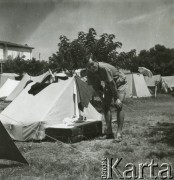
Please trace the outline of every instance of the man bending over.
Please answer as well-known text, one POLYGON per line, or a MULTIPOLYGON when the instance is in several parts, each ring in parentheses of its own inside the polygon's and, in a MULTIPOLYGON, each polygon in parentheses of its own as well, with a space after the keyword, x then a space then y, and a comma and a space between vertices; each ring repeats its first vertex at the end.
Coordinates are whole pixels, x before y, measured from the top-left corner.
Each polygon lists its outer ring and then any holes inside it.
POLYGON ((104 137, 104 138, 109 139, 113 139, 114 135, 112 129, 112 116, 110 108, 112 100, 113 99, 114 100, 114 104, 117 111, 117 117, 118 127, 115 139, 114 141, 119 142, 122 140, 122 131, 124 120, 123 102, 125 97, 127 85, 126 78, 126 76, 116 68, 108 63, 100 62, 95 61, 92 57, 90 57, 88 62, 87 69, 87 74, 88 84, 92 85, 97 94, 101 100, 102 102, 102 106, 106 123, 106 133, 104 137), (104 82, 104 86, 103 91, 101 87, 101 82, 104 82))

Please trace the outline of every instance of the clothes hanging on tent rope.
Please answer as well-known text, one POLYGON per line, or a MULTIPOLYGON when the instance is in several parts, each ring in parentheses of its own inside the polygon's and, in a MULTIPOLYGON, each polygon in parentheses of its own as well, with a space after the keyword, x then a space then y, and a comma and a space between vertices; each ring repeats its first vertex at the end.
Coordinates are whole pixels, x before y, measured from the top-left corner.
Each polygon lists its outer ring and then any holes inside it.
POLYGON ((82 81, 79 77, 76 77, 76 81, 78 93, 77 92, 78 98, 78 105, 80 110, 83 111, 84 107, 88 107, 88 105, 91 99, 93 94, 94 94, 94 90, 93 90, 92 86, 90 86, 86 83, 82 81))
POLYGON ((28 92, 29 94, 36 95, 37 94, 49 85, 51 84, 49 83, 35 83, 35 84, 31 86, 31 88, 28 92))

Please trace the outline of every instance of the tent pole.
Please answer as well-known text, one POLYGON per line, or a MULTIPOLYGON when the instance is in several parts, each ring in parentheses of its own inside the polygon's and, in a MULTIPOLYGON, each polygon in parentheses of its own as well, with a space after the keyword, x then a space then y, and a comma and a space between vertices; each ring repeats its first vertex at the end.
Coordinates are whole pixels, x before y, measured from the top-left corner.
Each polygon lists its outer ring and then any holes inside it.
POLYGON ((158 83, 159 82, 155 81, 155 99, 157 95, 157 87, 158 83))
POLYGON ((3 72, 3 64, 1 63, 0 62, 1 66, 1 70, 0 74, 4 73, 3 72))
POLYGON ((155 85, 155 97, 156 99, 157 91, 157 85, 155 85))
POLYGON ((76 117, 76 96, 77 95, 73 94, 74 106, 74 117, 76 117))

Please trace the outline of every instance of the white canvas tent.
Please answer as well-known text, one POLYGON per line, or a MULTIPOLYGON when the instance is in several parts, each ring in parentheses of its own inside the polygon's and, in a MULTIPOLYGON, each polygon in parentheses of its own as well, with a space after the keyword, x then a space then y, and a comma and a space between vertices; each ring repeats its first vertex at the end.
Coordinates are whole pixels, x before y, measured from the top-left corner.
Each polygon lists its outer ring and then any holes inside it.
POLYGON ((165 82, 166 87, 170 89, 174 88, 174 76, 162 76, 162 80, 164 84, 165 82))
POLYGON ((151 94, 152 94, 156 97, 158 89, 158 85, 161 81, 161 75, 154 75, 151 77, 144 76, 145 81, 148 87, 151 94))
POLYGON ((143 76, 142 74, 126 74, 126 78, 128 83, 128 87, 126 91, 126 97, 139 97, 137 98, 144 97, 150 97, 151 95, 149 91, 143 76))
POLYGON ((157 83, 159 83, 161 80, 161 75, 152 75, 154 76, 150 77, 145 76, 144 78, 148 87, 155 87, 157 83))
POLYGON ((5 97, 7 97, 16 87, 19 83, 21 81, 11 80, 13 79, 8 79, 3 85, 0 89, 0 98, 5 97))
POLYGON ((30 80, 36 82, 41 82, 51 74, 48 72, 45 73, 39 76, 30 76, 26 73, 20 82, 17 86, 9 95, 6 99, 6 101, 13 101, 20 93, 24 88, 27 82, 28 81, 30 80))
POLYGON ((34 83, 30 83, 19 95, 5 110, 0 113, 0 119, 10 135, 13 139, 23 141, 34 139, 37 140, 43 139, 45 136, 45 129, 51 127, 59 125, 60 126, 65 125, 64 120, 68 118, 71 119, 75 114, 78 119, 80 113, 84 116, 89 120, 101 120, 101 116, 94 108, 90 103, 86 109, 85 107, 83 112, 80 112, 78 106, 78 99, 77 92, 78 94, 78 89, 75 82, 75 76, 65 81, 59 81, 61 82, 51 84, 44 89, 35 96, 28 94, 28 91, 34 83), (73 100, 75 96, 75 101, 73 100))
POLYGON ((2 73, 4 74, 0 74, 0 89, 3 85, 7 80, 7 79, 11 79, 16 80, 14 79, 20 75, 13 73, 2 73))

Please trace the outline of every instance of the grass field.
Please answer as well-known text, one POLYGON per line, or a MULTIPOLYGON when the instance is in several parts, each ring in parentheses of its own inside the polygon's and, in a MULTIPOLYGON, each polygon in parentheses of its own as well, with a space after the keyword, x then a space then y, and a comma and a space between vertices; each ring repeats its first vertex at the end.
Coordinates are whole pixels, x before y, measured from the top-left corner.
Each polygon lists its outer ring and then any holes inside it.
MULTIPOLYGON (((122 142, 118 143, 113 143, 112 140, 101 140, 97 138, 93 140, 88 140, 72 144, 66 144, 58 142, 42 142, 38 143, 30 142, 15 142, 21 152, 30 164, 29 166, 3 160, 0 160, 0 179, 4 179, 8 177, 8 179, 49 179, 72 180, 86 180, 101 179, 101 162, 103 158, 111 157, 115 159, 118 158, 123 158, 119 166, 120 171, 124 171, 126 163, 133 163, 136 167, 140 163, 149 163, 153 159, 159 166, 163 163, 169 163, 170 165, 174 165, 174 97, 167 95, 161 95, 156 98, 134 99, 127 99, 125 103, 125 110, 126 112, 124 128, 124 138, 122 142)), ((144 169, 144 178, 149 180, 149 169, 144 169)), ((0 105, 0 112, 7 104, 1 102, 0 105)), ((116 131, 117 125, 114 122, 113 127, 115 133, 116 131)), ((154 173, 157 173, 160 168, 156 168, 154 173)), ((114 179, 118 179, 116 175, 114 179)))

